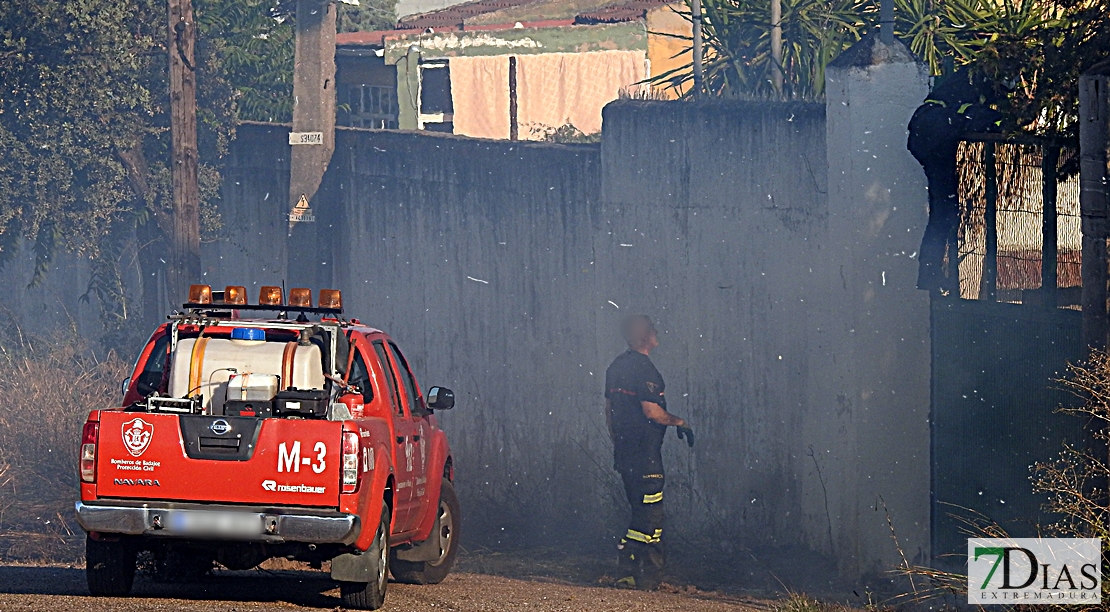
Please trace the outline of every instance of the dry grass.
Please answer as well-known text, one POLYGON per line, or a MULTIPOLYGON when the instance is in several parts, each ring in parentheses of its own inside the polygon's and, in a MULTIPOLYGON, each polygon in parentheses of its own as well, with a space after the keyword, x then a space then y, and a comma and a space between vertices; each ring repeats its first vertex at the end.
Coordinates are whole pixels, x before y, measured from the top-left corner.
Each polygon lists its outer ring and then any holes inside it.
POLYGON ((73 505, 78 497, 77 457, 82 426, 90 410, 118 403, 119 384, 128 369, 127 364, 111 353, 101 359, 95 356, 75 332, 44 337, 26 337, 17 331, 12 338, 0 339, 0 560, 41 560, 70 561, 81 557, 83 535, 73 517, 73 505))

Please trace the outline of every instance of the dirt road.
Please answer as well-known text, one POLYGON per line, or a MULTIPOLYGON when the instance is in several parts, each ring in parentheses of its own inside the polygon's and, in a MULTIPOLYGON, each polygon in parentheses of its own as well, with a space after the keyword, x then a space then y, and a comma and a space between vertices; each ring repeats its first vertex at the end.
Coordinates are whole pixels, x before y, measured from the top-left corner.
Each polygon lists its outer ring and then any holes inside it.
MULTIPOLYGON (((157 584, 139 578, 132 598, 93 598, 87 595, 83 568, 77 567, 0 566, 0 612, 38 610, 84 610, 133 612, 158 611, 189 612, 279 610, 338 610, 342 605, 336 586, 324 572, 286 571, 218 572, 194 584, 177 585, 157 584)), ((646 593, 534 580, 524 580, 470 573, 451 575, 443 584, 432 586, 390 584, 385 610, 399 612, 438 610, 465 612, 507 611, 552 612, 621 612, 625 611, 678 612, 766 612, 769 606, 765 602, 700 593, 646 593)))

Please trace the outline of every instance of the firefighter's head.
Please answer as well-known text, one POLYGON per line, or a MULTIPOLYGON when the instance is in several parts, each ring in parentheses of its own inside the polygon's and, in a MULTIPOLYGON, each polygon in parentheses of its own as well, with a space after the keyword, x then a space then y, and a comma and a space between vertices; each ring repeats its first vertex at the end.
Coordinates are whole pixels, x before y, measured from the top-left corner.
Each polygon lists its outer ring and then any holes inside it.
POLYGON ((659 345, 657 332, 650 318, 643 314, 634 314, 626 317, 622 324, 622 334, 630 349, 641 352, 649 351, 659 345))

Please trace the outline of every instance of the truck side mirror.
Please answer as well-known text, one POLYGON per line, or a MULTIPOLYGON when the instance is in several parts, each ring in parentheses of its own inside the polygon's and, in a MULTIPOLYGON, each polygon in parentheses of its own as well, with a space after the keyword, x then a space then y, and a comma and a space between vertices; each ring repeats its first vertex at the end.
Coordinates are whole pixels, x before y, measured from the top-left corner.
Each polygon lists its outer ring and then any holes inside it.
POLYGON ((428 408, 435 410, 447 410, 453 408, 455 401, 454 393, 449 389, 444 387, 434 386, 429 389, 427 397, 428 408))
POLYGON ((131 382, 132 378, 129 376, 122 381, 121 386, 121 395, 126 396, 131 382))

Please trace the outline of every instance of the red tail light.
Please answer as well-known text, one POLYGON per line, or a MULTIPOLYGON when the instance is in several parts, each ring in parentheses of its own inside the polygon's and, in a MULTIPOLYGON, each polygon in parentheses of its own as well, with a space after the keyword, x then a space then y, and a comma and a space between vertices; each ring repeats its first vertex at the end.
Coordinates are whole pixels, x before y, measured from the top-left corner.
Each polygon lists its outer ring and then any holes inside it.
POLYGON ((342 493, 352 493, 357 491, 358 485, 359 447, 359 438, 357 433, 349 432, 343 432, 342 457, 342 485, 341 489, 342 493))
POLYGON ((96 481, 96 449, 98 438, 98 422, 86 422, 83 429, 80 456, 80 474, 82 482, 93 483, 96 481))

